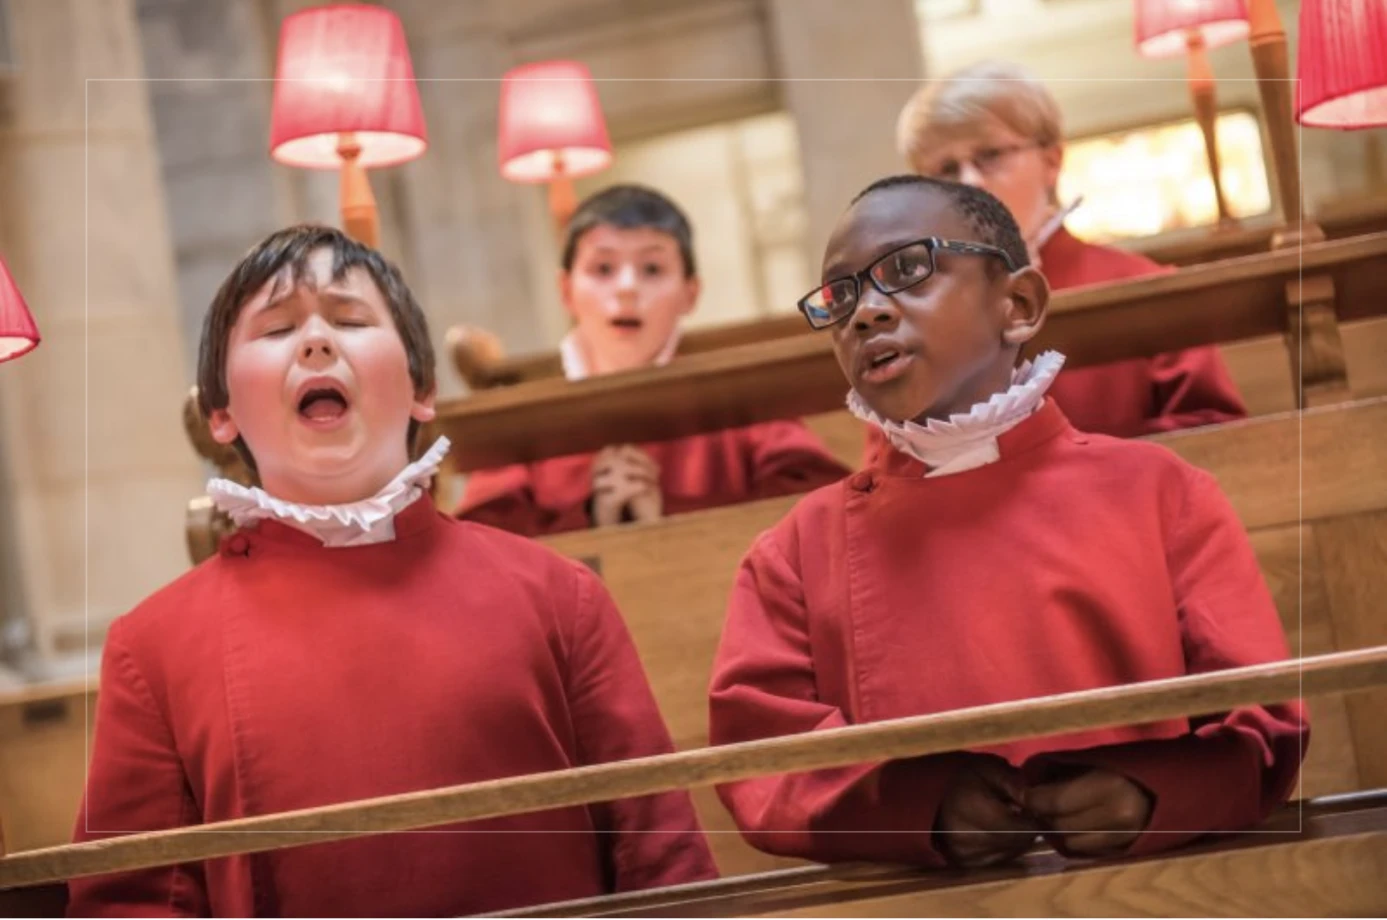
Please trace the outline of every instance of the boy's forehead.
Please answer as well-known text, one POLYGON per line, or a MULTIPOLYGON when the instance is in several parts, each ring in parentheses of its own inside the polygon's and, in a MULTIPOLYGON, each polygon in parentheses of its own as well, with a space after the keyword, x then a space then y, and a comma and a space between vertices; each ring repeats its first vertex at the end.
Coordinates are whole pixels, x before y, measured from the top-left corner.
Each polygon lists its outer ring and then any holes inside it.
POLYGON ((667 246, 678 249, 678 242, 674 236, 667 232, 650 226, 626 227, 603 223, 594 226, 580 237, 577 246, 582 247, 595 247, 607 246, 630 247, 667 246))
POLYGON ((846 267, 891 247, 926 237, 971 240, 976 235, 949 195, 941 190, 922 184, 910 184, 879 189, 860 199, 844 214, 831 237, 825 255, 824 267, 846 267))
POLYGON ((246 303, 245 307, 254 307, 288 298, 301 289, 316 292, 332 287, 350 289, 364 296, 376 293, 376 287, 366 269, 361 266, 352 266, 343 271, 340 279, 333 280, 334 251, 325 245, 311 252, 304 261, 302 268, 296 272, 294 263, 286 263, 259 288, 246 303))

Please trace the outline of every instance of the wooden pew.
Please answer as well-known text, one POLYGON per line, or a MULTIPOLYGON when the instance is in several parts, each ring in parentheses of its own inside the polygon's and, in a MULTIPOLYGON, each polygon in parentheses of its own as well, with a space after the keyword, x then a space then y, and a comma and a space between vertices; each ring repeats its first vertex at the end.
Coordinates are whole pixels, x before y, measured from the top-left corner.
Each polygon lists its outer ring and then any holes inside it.
MULTIPOLYGON (((968 873, 929 873, 896 867, 853 864, 832 867, 813 865, 721 880, 498 913, 502 917, 981 916, 1381 916, 1387 909, 1387 888, 1380 884, 1387 867, 1387 793, 1375 792, 1289 805, 1254 835, 1200 844, 1164 857, 1071 866, 1049 850, 1037 850, 1012 867, 968 873)), ((62 917, 67 900, 65 883, 0 891, 0 916, 62 917)))
MULTIPOLYGON (((1164 265, 1185 266, 1262 253, 1270 250, 1274 233, 1282 228, 1280 221, 1269 216, 1229 228, 1167 236, 1150 240, 1137 240, 1122 245, 1164 265)), ((1364 198, 1346 199, 1320 206, 1313 219, 1328 239, 1333 240, 1387 231, 1387 199, 1378 195, 1364 198)))
MULTIPOLYGON (((478 329, 462 326, 448 330, 448 352, 460 377, 475 391, 562 376, 561 363, 556 351, 506 357, 498 340, 478 329)), ((1164 264, 1186 267, 1267 254, 1275 226, 1271 222, 1265 226, 1214 233, 1151 249, 1145 254, 1164 264)), ((810 333, 797 312, 771 318, 692 330, 681 338, 678 353, 680 357, 810 333)), ((1374 199, 1366 204, 1349 203, 1325 214, 1323 228, 1331 241, 1387 232, 1387 201, 1374 199)), ((1279 398, 1273 382, 1271 396, 1264 395, 1267 371, 1256 361, 1265 360, 1268 366, 1280 366, 1275 353, 1267 348, 1244 354, 1230 354, 1226 345, 1224 350, 1242 392, 1252 406, 1261 406, 1266 400, 1279 398)), ((1369 325, 1364 333, 1375 345, 1387 347, 1387 323, 1369 325)), ((1293 408, 1278 402, 1266 411, 1293 408)))
POLYGON ((90 729, 87 706, 95 700, 94 685, 90 692, 83 681, 69 681, 60 684, 31 688, 0 695, 0 823, 6 848, 12 852, 63 843, 70 840, 85 780, 87 743, 90 729))
MULTIPOLYGON (((661 440, 778 418, 797 417, 841 409, 846 388, 827 335, 793 334, 770 340, 690 355, 668 366, 571 382, 556 378, 482 392, 440 404, 438 426, 455 443, 451 459, 460 471, 524 462, 621 443, 661 440)), ((1091 365, 1201 345, 1283 335, 1288 332, 1288 298, 1301 295, 1301 277, 1330 280, 1339 323, 1387 316, 1387 237, 1384 233, 1188 268, 1178 273, 1062 292, 1053 300, 1050 317, 1035 349, 1055 347, 1067 354, 1070 366, 1091 365)), ((1332 344, 1306 338, 1306 351, 1338 348, 1338 328, 1314 330, 1332 334, 1332 344)), ((1291 355, 1299 355, 1301 342, 1292 342, 1291 355)))
MULTIPOLYGON (((1282 618, 1293 654, 1311 654, 1387 641, 1387 626, 1373 602, 1387 593, 1387 475, 1387 397, 1374 400, 1165 435, 1153 438, 1216 476, 1248 530, 1282 618)), ((707 682, 737 564, 757 534, 779 520, 798 499, 791 497, 682 515, 651 524, 569 533, 544 539, 548 546, 597 567, 628 623, 671 733, 681 750, 706 745, 707 682), (678 613, 671 612, 671 585, 678 585, 678 613)), ((1381 713, 1387 710, 1387 693, 1312 700, 1313 740, 1302 778, 1301 795, 1316 796, 1387 785, 1387 738, 1381 730, 1381 713)), ((735 833, 730 819, 710 790, 695 790, 695 800, 723 870, 730 875, 764 870, 787 864, 750 849, 735 833)))
MULTIPOLYGON (((1299 696, 1387 687, 1386 645, 1341 653, 996 704, 575 769, 496 779, 467 785, 419 791, 203 825, 145 832, 0 858, 0 890, 41 889, 19 894, 31 908, 45 903, 53 883, 77 877, 186 863, 552 809, 790 772, 838 767, 858 762, 913 757, 1026 738, 1226 711, 1241 706, 1264 704, 1299 696)), ((1359 809, 1354 820, 1360 833, 1372 834, 1368 849, 1339 847, 1335 855, 1339 864, 1363 854, 1379 855, 1382 823, 1374 809, 1359 809)), ((1310 879, 1295 877, 1290 892, 1313 893, 1310 879)), ((1334 880, 1361 890, 1366 878, 1357 874, 1334 880)), ((1315 827, 1300 835, 1313 840, 1326 838, 1331 828, 1315 827)), ((1104 864, 1120 871, 1125 861, 1104 864)), ((1187 850, 1161 861, 1181 860, 1187 850)), ((946 874, 934 873, 930 880, 947 880, 946 874)))
POLYGON ((1377 792, 1288 806, 1255 835, 1205 843, 1160 857, 1073 865, 1047 849, 1034 851, 1017 866, 973 872, 929 872, 874 865, 812 866, 744 877, 584 900, 495 914, 508 917, 627 917, 1054 916, 1077 917, 1130 916, 1374 916, 1387 911, 1387 887, 1381 883, 1387 867, 1387 793, 1377 792))
MULTIPOLYGON (((1369 616, 1368 603, 1387 594, 1381 558, 1387 558, 1387 480, 1370 472, 1387 468, 1387 399, 1162 436, 1159 440, 1217 476, 1250 532, 1293 646, 1308 654, 1387 641, 1387 628, 1369 616)), ((681 750, 705 743, 706 683, 735 566, 755 535, 778 520, 797 499, 787 498, 696 513, 655 523, 549 537, 550 546, 598 566, 630 625, 661 706, 681 750), (667 614, 670 584, 680 585, 681 615, 667 614)), ((12 851, 54 845, 67 840, 80 795, 93 689, 77 683, 0 698, 0 819, 12 851)), ((1374 713, 1387 709, 1387 698, 1368 696, 1314 701, 1315 736, 1302 787, 1307 796, 1387 784, 1387 738, 1374 729, 1374 713)), ((698 791, 699 806, 725 871, 758 871, 782 864, 743 845, 711 792, 698 791)))

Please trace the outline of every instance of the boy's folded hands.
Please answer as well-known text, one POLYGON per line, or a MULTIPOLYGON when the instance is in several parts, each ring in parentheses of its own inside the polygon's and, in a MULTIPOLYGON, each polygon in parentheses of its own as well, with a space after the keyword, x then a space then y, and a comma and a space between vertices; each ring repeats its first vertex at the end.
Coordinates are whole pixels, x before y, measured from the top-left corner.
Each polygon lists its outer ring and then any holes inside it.
POLYGON ((662 516, 662 497, 659 466, 649 454, 632 445, 621 445, 604 448, 594 459, 593 474, 592 520, 595 527, 610 526, 629 521, 643 522, 657 520, 662 516))
POLYGON ((1064 778, 1028 787, 1024 797, 1024 808, 1046 828, 1045 839, 1059 852, 1066 856, 1093 857, 1116 855, 1127 849, 1149 825, 1154 806, 1154 797, 1141 786, 1119 773, 1100 768, 1082 768, 1077 772, 1064 778))
POLYGON ((993 754, 968 754, 969 762, 959 771, 939 807, 934 833, 936 845, 951 864, 969 869, 998 865, 1022 856, 1040 835, 1065 857, 1093 857, 1118 855, 1132 844, 1149 825, 1155 798, 1139 785, 1121 774, 1100 768, 1074 767, 1041 783, 1028 785, 1022 771, 993 754))

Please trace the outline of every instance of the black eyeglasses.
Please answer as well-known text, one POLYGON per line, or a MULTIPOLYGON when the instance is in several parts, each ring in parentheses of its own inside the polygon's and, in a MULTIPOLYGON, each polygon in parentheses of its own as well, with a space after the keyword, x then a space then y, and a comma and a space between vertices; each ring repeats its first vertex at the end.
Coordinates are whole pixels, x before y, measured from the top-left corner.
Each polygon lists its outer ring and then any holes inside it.
POLYGON ((852 275, 828 281, 798 301, 798 307, 814 330, 826 329, 849 318, 857 309, 864 280, 884 295, 891 295, 921 283, 931 277, 935 270, 935 251, 941 251, 969 255, 993 256, 1001 258, 1009 271, 1015 271, 1016 267, 1011 257, 1002 249, 981 243, 927 238, 905 244, 885 254, 863 270, 852 275))

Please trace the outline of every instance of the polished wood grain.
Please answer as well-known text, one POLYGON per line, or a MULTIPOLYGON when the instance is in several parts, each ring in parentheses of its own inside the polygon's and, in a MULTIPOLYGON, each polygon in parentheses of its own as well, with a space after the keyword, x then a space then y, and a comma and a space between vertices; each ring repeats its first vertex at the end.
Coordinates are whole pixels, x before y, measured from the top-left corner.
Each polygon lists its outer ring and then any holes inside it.
POLYGON ((919 917, 938 916, 1019 917, 1190 916, 1380 916, 1387 907, 1387 886, 1380 884, 1387 869, 1387 795, 1381 792, 1328 801, 1291 804, 1253 833, 1212 841, 1148 859, 1069 862, 1042 848, 1012 867, 965 872, 927 871, 872 865, 819 866, 529 908, 497 914, 512 917, 919 917))
POLYGON ((120 837, 16 854, 0 859, 0 888, 41 884, 80 876, 172 864, 304 845, 308 834, 317 843, 652 794, 762 776, 995 745, 1013 740, 1210 713, 1320 694, 1350 692, 1387 685, 1387 646, 1051 696, 592 766, 175 829, 120 837))
MULTIPOLYGON (((661 440, 778 418, 796 417, 840 409, 847 388, 826 335, 798 334, 689 355, 667 366, 570 382, 557 377, 486 391, 440 404, 438 427, 455 442, 451 458, 460 472, 595 449, 609 444, 661 440)), ((1082 366, 1192 347, 1281 334, 1285 327, 1286 287, 1313 273, 1333 279, 1340 322, 1387 316, 1387 273, 1379 269, 1387 257, 1387 233, 1193 267, 1177 273, 1064 291, 1052 301, 1051 315, 1035 348, 1056 347, 1067 355, 1070 366, 1082 366)))

